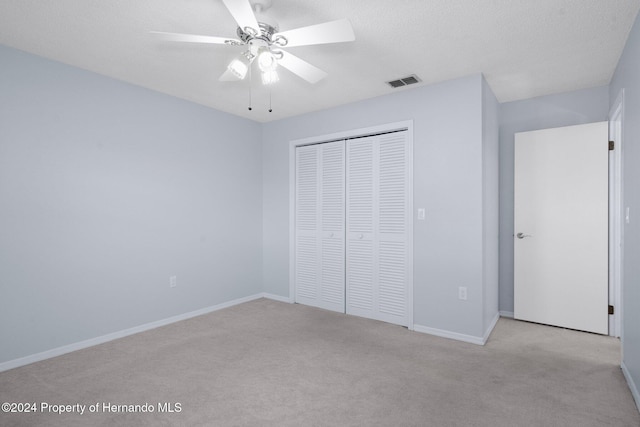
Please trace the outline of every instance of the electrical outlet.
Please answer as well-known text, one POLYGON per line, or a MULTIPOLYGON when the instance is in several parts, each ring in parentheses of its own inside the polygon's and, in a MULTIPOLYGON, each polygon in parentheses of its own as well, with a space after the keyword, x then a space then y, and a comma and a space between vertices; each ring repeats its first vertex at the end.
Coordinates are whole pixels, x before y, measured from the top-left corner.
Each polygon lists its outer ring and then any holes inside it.
POLYGON ((170 276, 169 285, 172 288, 177 286, 177 276, 170 276))
POLYGON ((459 287, 458 290, 458 298, 461 300, 467 300, 467 287, 459 287))

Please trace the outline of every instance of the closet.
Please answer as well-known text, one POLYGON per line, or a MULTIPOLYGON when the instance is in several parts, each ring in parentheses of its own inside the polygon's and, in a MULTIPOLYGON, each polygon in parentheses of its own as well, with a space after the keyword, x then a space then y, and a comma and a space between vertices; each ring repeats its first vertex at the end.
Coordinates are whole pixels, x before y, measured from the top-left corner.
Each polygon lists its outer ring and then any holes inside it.
POLYGON ((295 147, 295 196, 294 276, 295 302, 407 326, 411 324, 412 273, 411 250, 411 157, 409 130, 395 131, 299 146, 295 147))

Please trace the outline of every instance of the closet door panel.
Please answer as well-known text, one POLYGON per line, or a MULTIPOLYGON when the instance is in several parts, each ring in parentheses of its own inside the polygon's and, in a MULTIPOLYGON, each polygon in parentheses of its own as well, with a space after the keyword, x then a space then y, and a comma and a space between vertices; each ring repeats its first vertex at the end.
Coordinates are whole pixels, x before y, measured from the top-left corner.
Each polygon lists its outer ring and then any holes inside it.
POLYGON ((408 294, 409 286, 407 274, 407 233, 408 229, 407 224, 411 219, 408 207, 408 170, 407 166, 409 159, 407 147, 406 132, 397 132, 379 136, 378 179, 378 236, 379 314, 378 319, 394 323, 408 325, 407 313, 408 294))
POLYGON ((319 157, 317 147, 311 146, 307 147, 297 147, 296 152, 296 195, 295 215, 296 225, 295 248, 295 298, 296 302, 314 305, 318 297, 318 281, 320 277, 319 265, 320 261, 317 236, 318 232, 318 167, 319 157))
POLYGON ((332 310, 344 312, 345 292, 345 176, 345 162, 344 141, 339 141, 318 145, 321 153, 321 173, 320 177, 321 183, 320 199, 321 221, 321 261, 320 306, 332 310))
POLYGON ((374 211, 375 201, 375 191, 374 187, 375 179, 375 137, 367 137, 347 141, 347 252, 346 256, 347 264, 346 292, 347 302, 346 313, 375 318, 374 314, 377 304, 377 288, 376 253, 374 240, 375 224, 374 211))
POLYGON ((408 244, 408 224, 411 219, 409 210, 408 177, 410 156, 408 152, 406 132, 397 132, 347 141, 347 277, 346 281, 347 297, 347 313, 408 326, 410 321, 409 317, 408 244))
POLYGON ((344 312, 345 291, 344 278, 345 274, 344 201, 345 188, 344 165, 344 140, 330 143, 300 147, 296 148, 296 216, 295 301, 300 303, 337 311, 344 312))

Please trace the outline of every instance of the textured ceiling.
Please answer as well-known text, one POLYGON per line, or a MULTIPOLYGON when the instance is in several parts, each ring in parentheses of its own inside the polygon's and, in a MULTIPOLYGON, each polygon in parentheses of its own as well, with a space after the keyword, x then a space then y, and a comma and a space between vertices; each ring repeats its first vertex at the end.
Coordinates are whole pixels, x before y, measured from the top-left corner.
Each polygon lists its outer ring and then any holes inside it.
POLYGON ((150 36, 150 30, 228 37, 235 37, 236 24, 220 0, 0 0, 0 43, 9 46, 261 122, 283 118, 411 88, 391 89, 384 82, 417 73, 424 85, 482 72, 498 98, 502 102, 608 84, 640 5, 640 0, 305 0, 274 0, 269 14, 278 21, 281 31, 343 18, 350 19, 356 36, 356 42, 291 48, 291 52, 329 73, 328 78, 313 86, 285 70, 281 74, 281 79, 272 89, 273 114, 268 112, 269 91, 254 79, 252 111, 248 111, 249 87, 247 82, 219 82, 218 78, 242 48, 220 45, 181 44, 163 41, 150 36))

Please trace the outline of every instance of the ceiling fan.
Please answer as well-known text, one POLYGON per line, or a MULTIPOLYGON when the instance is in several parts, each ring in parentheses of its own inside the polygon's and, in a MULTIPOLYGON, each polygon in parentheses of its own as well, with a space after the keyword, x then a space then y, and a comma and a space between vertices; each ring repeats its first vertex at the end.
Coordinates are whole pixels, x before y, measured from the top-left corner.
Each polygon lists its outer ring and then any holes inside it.
POLYGON ((179 42, 223 44, 234 46, 245 46, 249 47, 230 63, 227 69, 220 77, 219 81, 243 80, 246 76, 255 60, 258 64, 263 84, 270 84, 279 80, 276 68, 280 65, 313 85, 326 77, 327 73, 283 49, 291 47, 354 41, 355 37, 352 27, 347 18, 280 32, 278 24, 264 12, 272 5, 272 0, 222 0, 238 25, 236 38, 220 37, 152 31, 152 33, 166 40, 179 42))

